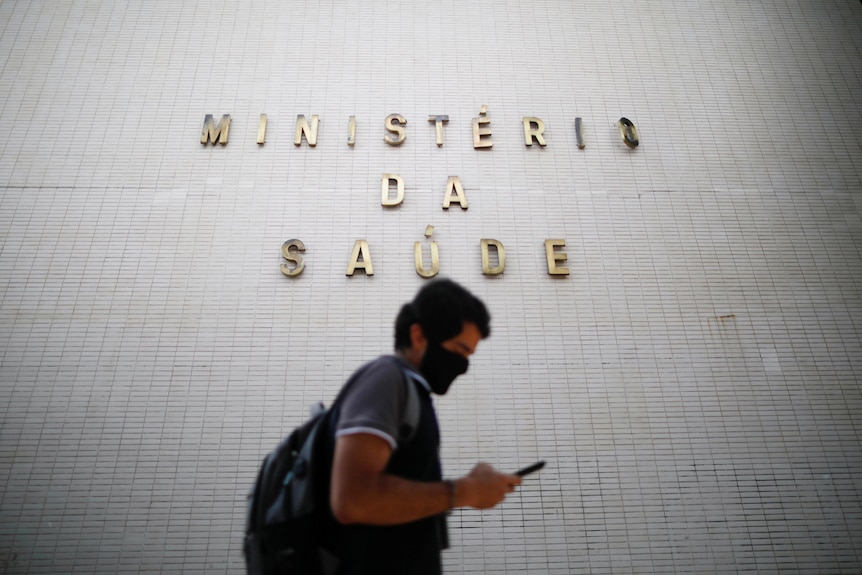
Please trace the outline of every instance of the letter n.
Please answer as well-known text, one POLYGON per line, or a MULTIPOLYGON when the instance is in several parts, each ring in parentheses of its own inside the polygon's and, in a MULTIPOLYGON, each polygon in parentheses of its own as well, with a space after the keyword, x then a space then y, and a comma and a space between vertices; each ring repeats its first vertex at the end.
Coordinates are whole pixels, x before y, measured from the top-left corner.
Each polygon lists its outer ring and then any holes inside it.
POLYGON ((313 115, 310 126, 304 115, 297 115, 295 135, 294 142, 295 146, 300 146, 302 142, 302 137, 304 136, 309 146, 314 147, 317 143, 317 139, 319 120, 319 115, 313 115))

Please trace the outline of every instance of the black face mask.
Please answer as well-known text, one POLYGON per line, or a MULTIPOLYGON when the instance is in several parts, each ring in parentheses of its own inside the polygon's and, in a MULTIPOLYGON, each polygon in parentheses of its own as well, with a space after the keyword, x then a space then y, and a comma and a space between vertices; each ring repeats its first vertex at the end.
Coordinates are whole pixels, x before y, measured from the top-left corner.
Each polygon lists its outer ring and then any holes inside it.
POLYGON ((439 344, 433 344, 429 342, 419 368, 433 392, 439 395, 445 395, 454 379, 468 370, 469 363, 468 359, 461 355, 445 349, 439 344))

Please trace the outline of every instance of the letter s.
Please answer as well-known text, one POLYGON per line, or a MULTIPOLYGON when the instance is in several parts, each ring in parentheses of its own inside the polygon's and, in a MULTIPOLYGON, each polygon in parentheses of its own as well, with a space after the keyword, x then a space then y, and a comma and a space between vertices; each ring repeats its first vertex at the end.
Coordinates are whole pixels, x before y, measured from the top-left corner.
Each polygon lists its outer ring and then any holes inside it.
POLYGON ((283 243, 281 250, 283 259, 293 263, 295 267, 291 267, 283 263, 279 267, 280 271, 287 277, 297 277, 304 271, 305 265, 304 258, 299 254, 291 252, 292 248, 299 252, 305 252, 305 247, 302 241, 298 239, 292 239, 283 243))

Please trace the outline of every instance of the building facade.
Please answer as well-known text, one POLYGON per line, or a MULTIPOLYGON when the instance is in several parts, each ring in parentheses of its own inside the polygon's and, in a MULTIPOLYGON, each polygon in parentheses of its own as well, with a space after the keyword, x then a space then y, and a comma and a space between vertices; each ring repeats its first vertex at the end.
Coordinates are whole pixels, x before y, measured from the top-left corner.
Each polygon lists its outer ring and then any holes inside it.
POLYGON ((858 573, 862 558, 862 295, 862 5, 857 2, 534 1, 316 3, 296 0, 105 2, 0 2, 0 239, 0 571, 7 573, 244 573, 241 543, 246 496, 262 458, 320 400, 329 401, 355 367, 392 349, 392 324, 398 308, 430 277, 451 277, 484 298, 493 316, 492 331, 448 396, 438 400, 446 475, 464 475, 478 459, 511 471, 542 458, 549 464, 495 511, 454 511, 446 573, 858 573))

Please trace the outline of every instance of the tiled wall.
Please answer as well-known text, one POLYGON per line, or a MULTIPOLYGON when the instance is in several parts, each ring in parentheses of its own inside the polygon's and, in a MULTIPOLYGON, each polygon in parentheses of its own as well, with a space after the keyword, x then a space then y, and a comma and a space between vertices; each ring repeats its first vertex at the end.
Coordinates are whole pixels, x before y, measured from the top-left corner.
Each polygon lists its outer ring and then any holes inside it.
POLYGON ((243 501, 262 457, 317 399, 330 399, 348 374, 365 360, 390 350, 393 315, 424 281, 414 271, 413 242, 438 242, 442 274, 462 282, 486 300, 493 314, 493 333, 451 393, 439 401, 447 474, 463 474, 480 458, 509 470, 543 458, 549 465, 495 511, 455 511, 451 520, 453 548, 444 555, 447 573, 859 573, 862 560, 862 390, 862 119, 862 5, 851 1, 745 2, 638 1, 304 2, 291 0, 104 2, 72 1, 0 2, 0 519, 0 573, 242 573, 243 501), (304 241, 306 269, 297 279, 280 274, 281 244, 294 237, 304 241), (205 115, 232 114, 229 144, 202 146, 199 139, 205 115), (503 275, 483 276, 479 243, 485 237, 503 242, 507 257, 503 275), (354 241, 368 240, 375 274, 345 276, 354 241), (565 239, 569 276, 549 276, 544 240, 565 239), (321 117, 318 146, 293 145, 296 115, 321 117), (404 177, 405 201, 393 209, 380 206, 382 173, 404 177), (487 104, 494 148, 474 150, 471 122, 487 104), (384 144, 384 118, 395 112, 407 118, 407 140, 398 148, 384 144), (449 176, 461 179, 470 208, 440 208, 449 176), (543 119, 547 146, 524 146, 524 116, 543 119), (622 116, 635 122, 641 145, 624 146, 616 124, 622 116), (428 115, 448 114, 441 148, 428 115), (259 114, 269 116, 266 144, 256 144, 259 114), (356 116, 356 144, 347 145, 348 117, 356 116), (577 148, 575 117, 583 118, 584 149, 577 148))

